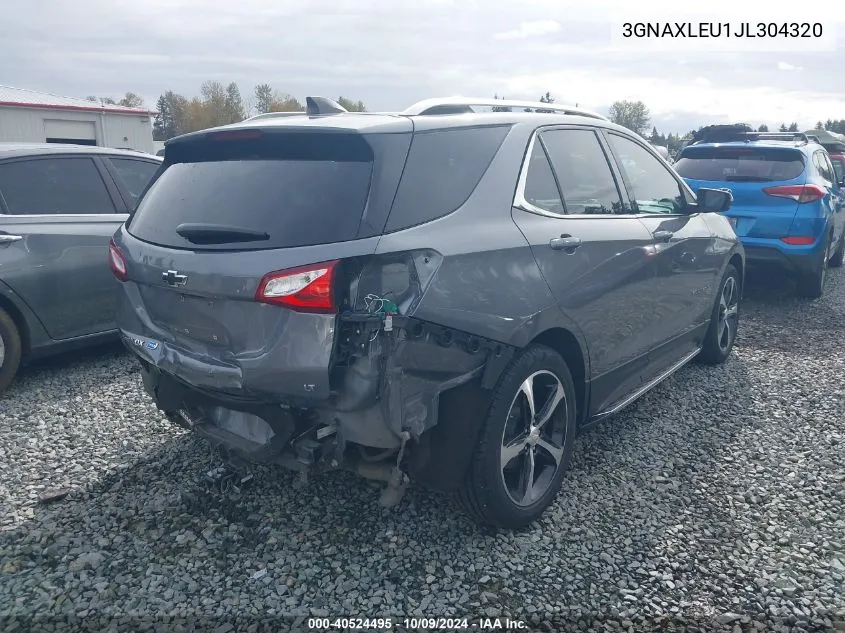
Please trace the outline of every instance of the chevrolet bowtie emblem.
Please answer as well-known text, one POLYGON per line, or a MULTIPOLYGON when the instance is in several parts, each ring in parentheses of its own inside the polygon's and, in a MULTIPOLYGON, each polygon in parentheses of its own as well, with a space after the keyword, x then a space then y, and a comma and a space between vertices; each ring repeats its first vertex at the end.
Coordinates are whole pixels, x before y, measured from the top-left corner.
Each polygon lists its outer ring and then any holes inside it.
POLYGON ((172 270, 168 270, 162 273, 162 280, 166 283, 171 286, 182 286, 186 284, 187 280, 187 275, 179 274, 178 271, 172 270))

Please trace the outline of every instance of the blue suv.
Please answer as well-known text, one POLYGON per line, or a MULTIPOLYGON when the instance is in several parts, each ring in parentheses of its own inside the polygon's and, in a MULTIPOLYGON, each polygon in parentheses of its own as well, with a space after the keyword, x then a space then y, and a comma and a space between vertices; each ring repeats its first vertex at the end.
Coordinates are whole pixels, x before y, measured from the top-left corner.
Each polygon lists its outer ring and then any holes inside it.
POLYGON ((804 134, 736 132, 715 137, 706 136, 683 148, 674 167, 695 192, 701 187, 729 189, 733 195, 733 204, 726 214, 745 247, 748 265, 770 266, 795 275, 799 294, 813 299, 822 296, 827 266, 841 267, 845 253, 845 183, 838 178, 827 152, 815 139, 804 134))

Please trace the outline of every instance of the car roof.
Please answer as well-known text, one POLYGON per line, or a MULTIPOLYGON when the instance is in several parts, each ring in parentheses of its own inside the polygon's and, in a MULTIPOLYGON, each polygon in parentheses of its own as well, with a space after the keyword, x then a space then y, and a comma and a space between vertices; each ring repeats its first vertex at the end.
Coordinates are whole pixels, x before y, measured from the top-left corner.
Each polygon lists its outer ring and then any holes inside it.
POLYGON ((565 124, 599 126, 631 135, 630 130, 612 123, 600 114, 574 106, 549 103, 455 97, 420 101, 402 112, 352 112, 332 110, 337 104, 326 99, 309 97, 308 100, 318 99, 324 104, 329 103, 328 109, 320 110, 318 105, 312 110, 296 113, 267 113, 236 123, 182 135, 166 141, 166 145, 201 139, 220 132, 243 130, 315 130, 365 133, 396 133, 456 128, 523 124, 534 127, 565 124), (488 108, 509 108, 511 111, 472 111, 477 106, 488 108), (529 109, 540 111, 512 111, 529 109), (467 111, 456 111, 465 106, 467 111))
POLYGON ((143 157, 161 161, 161 158, 138 150, 118 149, 97 146, 45 143, 0 142, 0 159, 45 155, 70 154, 81 154, 104 155, 134 157, 143 157))
POLYGON ((242 130, 303 130, 311 128, 316 130, 359 133, 394 133, 474 127, 523 124, 533 127, 561 125, 585 125, 604 128, 632 135, 630 130, 605 120, 585 116, 551 113, 519 112, 485 112, 473 113, 419 115, 408 115, 384 113, 349 113, 330 115, 269 118, 250 120, 182 135, 166 141, 167 145, 195 140, 214 133, 242 130))

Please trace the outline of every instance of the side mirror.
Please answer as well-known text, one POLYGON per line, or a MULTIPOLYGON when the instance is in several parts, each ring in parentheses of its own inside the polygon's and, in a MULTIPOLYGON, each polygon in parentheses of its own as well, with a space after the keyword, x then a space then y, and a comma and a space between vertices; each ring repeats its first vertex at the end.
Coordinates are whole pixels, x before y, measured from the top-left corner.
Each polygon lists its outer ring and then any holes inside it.
POLYGON ((730 208, 733 200, 732 194, 729 190, 723 189, 700 188, 697 193, 697 202, 699 211, 705 213, 718 213, 726 211, 730 208))

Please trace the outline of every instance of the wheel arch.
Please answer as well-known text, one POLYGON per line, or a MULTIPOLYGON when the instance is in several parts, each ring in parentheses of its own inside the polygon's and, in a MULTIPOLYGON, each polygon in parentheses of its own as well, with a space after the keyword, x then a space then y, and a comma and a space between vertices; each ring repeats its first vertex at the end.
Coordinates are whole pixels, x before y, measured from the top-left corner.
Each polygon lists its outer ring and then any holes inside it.
POLYGON ((734 252, 730 257, 726 265, 733 265, 738 270, 740 278, 740 296, 741 298, 745 287, 745 262, 743 256, 738 252, 734 252))
POLYGON ((579 422, 587 421, 585 417, 589 411, 588 392, 587 386, 589 373, 588 366, 588 356, 574 333, 564 327, 552 327, 535 336, 528 344, 542 345, 552 349, 562 356, 571 373, 576 393, 576 411, 579 422))
MULTIPOLYGON (((438 424, 422 435, 420 444, 411 453, 411 474, 418 481, 429 487, 442 492, 453 492, 464 478, 482 423, 488 413, 493 394, 492 390, 483 388, 480 381, 471 381, 441 394, 438 424), (438 459, 430 459, 437 454, 438 459)), ((562 356, 568 367, 575 385, 577 421, 582 423, 589 410, 589 392, 588 388, 589 356, 579 337, 570 329, 556 325, 544 329, 529 339, 525 337, 516 348, 517 354, 532 345, 543 345, 555 351, 562 356)), ((496 383, 504 371, 504 367, 496 374, 496 383)))
POLYGON ((0 290, 0 308, 7 313, 17 328, 21 341, 21 348, 22 361, 29 353, 31 342, 31 336, 28 322, 20 308, 8 297, 0 290))

